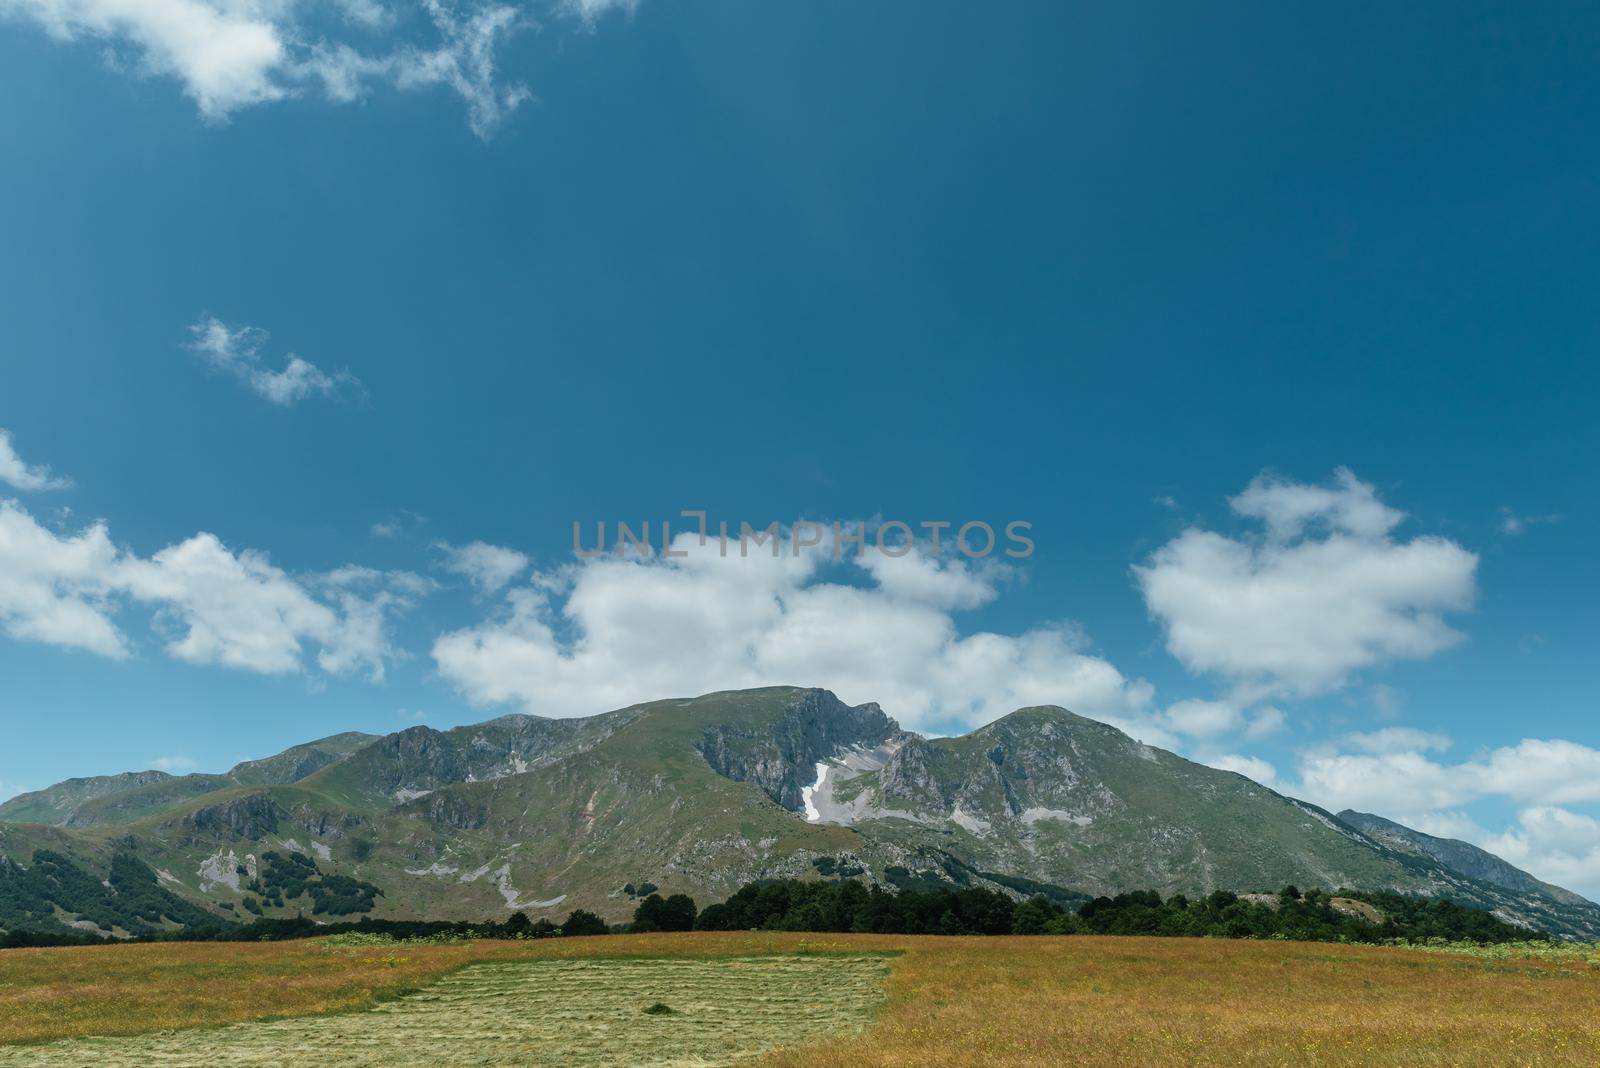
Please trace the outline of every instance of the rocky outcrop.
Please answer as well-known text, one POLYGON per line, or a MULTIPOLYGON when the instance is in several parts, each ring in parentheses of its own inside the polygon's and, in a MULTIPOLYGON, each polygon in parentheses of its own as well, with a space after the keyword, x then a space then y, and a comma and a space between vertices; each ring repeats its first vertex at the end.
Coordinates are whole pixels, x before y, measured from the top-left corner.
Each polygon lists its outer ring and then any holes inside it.
POLYGON ((950 807, 950 799, 945 792, 949 784, 938 765, 948 762, 940 759, 943 755, 920 736, 911 736, 888 760, 879 775, 879 804, 886 809, 932 814, 942 818, 950 807))
POLYGON ((276 831, 284 814, 273 798, 266 794, 252 794, 198 809, 178 822, 186 829, 196 834, 254 840, 276 831))
POLYGON ((712 768, 724 777, 756 784, 777 803, 794 812, 803 810, 802 790, 816 779, 816 764, 853 748, 872 749, 902 735, 898 726, 875 702, 849 707, 828 690, 815 689, 803 691, 775 720, 764 722, 737 721, 705 729, 696 749, 712 768))
POLYGON ((424 806, 426 819, 435 826, 459 830, 474 830, 484 826, 487 819, 487 809, 478 799, 465 796, 460 792, 447 790, 432 794, 416 804, 424 806))
POLYGON ((298 782, 324 768, 343 761, 377 738, 360 732, 347 732, 293 747, 270 757, 238 763, 228 773, 228 778, 242 785, 284 785, 298 782))

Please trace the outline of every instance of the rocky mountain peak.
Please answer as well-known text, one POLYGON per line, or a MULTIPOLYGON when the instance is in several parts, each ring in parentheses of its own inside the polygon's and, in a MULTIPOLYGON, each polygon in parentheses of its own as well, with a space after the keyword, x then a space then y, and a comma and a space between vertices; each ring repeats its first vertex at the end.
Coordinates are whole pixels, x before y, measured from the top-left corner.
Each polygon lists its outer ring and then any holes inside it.
POLYGON ((705 728, 695 748, 713 769, 727 778, 755 783, 782 807, 798 812, 804 809, 803 790, 816 779, 816 765, 852 749, 875 749, 902 734, 897 724, 874 703, 849 707, 830 691, 822 689, 801 690, 772 716, 738 718, 705 728))

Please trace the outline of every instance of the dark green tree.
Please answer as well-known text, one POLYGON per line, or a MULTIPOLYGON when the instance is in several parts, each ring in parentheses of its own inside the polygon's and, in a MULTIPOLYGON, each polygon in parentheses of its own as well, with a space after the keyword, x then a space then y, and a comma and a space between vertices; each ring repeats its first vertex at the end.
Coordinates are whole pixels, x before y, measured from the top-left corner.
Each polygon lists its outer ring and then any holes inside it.
POLYGON ((561 935, 569 937, 607 934, 609 929, 603 920, 591 912, 581 909, 573 911, 561 926, 561 935))

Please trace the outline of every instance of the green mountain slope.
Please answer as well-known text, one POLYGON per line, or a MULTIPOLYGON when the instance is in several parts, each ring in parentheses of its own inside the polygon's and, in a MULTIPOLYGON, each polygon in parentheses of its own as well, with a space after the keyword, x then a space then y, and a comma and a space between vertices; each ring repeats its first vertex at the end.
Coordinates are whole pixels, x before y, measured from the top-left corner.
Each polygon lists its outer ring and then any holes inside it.
POLYGON ((380 916, 488 918, 516 910, 558 916, 578 906, 620 920, 635 904, 625 887, 648 883, 709 902, 756 878, 854 877, 901 885, 951 883, 1070 898, 1140 888, 1187 892, 1267 890, 1289 883, 1441 896, 1494 911, 1509 920, 1591 938, 1600 930, 1600 908, 1482 854, 1430 846, 1406 829, 1335 816, 1244 779, 1142 744, 1111 727, 1053 707, 1027 708, 961 737, 928 739, 903 731, 875 705, 848 706, 823 690, 778 687, 654 702, 575 721, 515 715, 443 732, 419 726, 377 739, 344 734, 237 767, 225 776, 160 777, 137 783, 76 780, 10 803, 0 817, 48 816, 51 827, 0 823, 0 855, 23 867, 43 848, 106 876, 119 855, 146 864, 163 889, 222 916, 312 914, 314 907, 359 909, 380 916))
POLYGON ((380 811, 445 786, 521 774, 592 746, 627 720, 627 710, 589 718, 557 720, 525 715, 509 715, 484 723, 442 731, 420 725, 379 739, 343 760, 305 777, 306 785, 359 811, 380 811))
POLYGON ((111 775, 69 779, 42 790, 17 795, 0 805, 0 821, 33 823, 56 826, 65 825, 76 810, 84 804, 103 797, 120 795, 146 786, 163 784, 179 778, 165 772, 151 770, 111 775))
POLYGON ((1429 858, 1448 868, 1480 882, 1491 884, 1516 895, 1535 922, 1549 929, 1567 929, 1591 939, 1600 939, 1600 927, 1593 903, 1573 892, 1538 879, 1485 850, 1459 840, 1435 837, 1372 814, 1346 810, 1338 814, 1340 819, 1372 838, 1399 851, 1429 858))
POLYGON ((295 746, 269 758, 242 762, 224 774, 193 774, 178 776, 158 771, 129 772, 117 775, 69 780, 43 790, 19 795, 0 805, 0 821, 83 828, 131 823, 185 802, 234 785, 289 784, 345 759, 377 739, 372 735, 350 732, 295 746))

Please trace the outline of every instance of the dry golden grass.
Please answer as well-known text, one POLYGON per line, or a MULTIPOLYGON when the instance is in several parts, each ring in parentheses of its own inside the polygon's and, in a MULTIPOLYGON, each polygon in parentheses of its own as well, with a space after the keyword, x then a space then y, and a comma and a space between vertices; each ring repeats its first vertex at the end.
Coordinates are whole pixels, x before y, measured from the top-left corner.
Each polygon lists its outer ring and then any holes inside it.
POLYGON ((608 956, 734 956, 801 951, 903 951, 891 963, 888 1005, 872 1028, 816 1046, 768 1054, 765 1068, 1021 1064, 1434 1065, 1600 1065, 1600 970, 1580 962, 1507 961, 1379 948, 1291 943, 1083 937, 999 939, 767 934, 636 935, 526 943, 484 942, 440 946, 330 947, 318 942, 237 945, 183 944, 0 952, 0 1043, 90 1034, 120 1034, 366 1007, 475 961, 608 956))
POLYGON ((1074 937, 915 941, 891 973, 889 1006, 870 1033, 768 1058, 768 1068, 851 1065, 897 1066, 1060 1065, 1600 1065, 1600 973, 1586 966, 1517 965, 1383 948, 1281 942, 1074 937))

